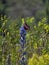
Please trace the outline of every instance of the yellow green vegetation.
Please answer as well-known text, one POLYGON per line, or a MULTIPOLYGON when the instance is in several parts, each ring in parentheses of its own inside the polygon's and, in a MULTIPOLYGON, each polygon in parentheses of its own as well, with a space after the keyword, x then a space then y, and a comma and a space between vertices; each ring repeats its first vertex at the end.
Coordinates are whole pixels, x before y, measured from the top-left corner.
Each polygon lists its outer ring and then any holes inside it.
MULTIPOLYGON (((47 18, 46 17, 41 19, 42 20, 38 21, 38 24, 36 21, 34 17, 27 17, 26 19, 25 17, 25 21, 29 24, 27 25, 30 25, 30 29, 31 30, 27 31, 26 40, 26 44, 27 42, 26 47, 28 47, 24 50, 27 52, 27 60, 28 64, 26 65, 49 65, 49 24, 47 22, 47 18)), ((10 53, 11 58, 10 56, 10 63, 13 65, 20 65, 19 61, 21 52, 19 52, 20 48, 20 42, 19 44, 20 36, 19 32, 21 32, 19 30, 21 26, 24 22, 24 18, 22 19, 21 17, 19 20, 19 18, 14 21, 13 21, 5 16, 3 19, 1 16, 0 20, 0 24, 1 22, 0 27, 0 65, 2 65, 6 64, 7 58, 7 57, 10 53)))

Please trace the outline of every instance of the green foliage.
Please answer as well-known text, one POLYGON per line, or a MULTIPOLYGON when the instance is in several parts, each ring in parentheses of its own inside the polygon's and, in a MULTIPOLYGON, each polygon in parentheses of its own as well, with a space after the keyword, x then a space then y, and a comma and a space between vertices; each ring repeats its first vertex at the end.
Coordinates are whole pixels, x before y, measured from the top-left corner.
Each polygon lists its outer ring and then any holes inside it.
POLYGON ((49 65, 49 54, 47 54, 39 56, 37 54, 33 54, 32 58, 29 59, 28 64, 29 65, 49 65))
MULTIPOLYGON (((26 47, 28 47, 24 50, 27 52, 28 65, 37 65, 35 64, 40 65, 49 65, 49 61, 48 63, 49 59, 49 24, 47 24, 47 18, 42 18, 36 25, 36 21, 34 17, 27 17, 26 19, 25 17, 25 21, 29 24, 27 25, 30 25, 30 29, 31 30, 27 31, 26 40, 26 44, 27 42, 26 47)), ((1 24, 0 29, 0 59, 2 56, 2 60, 1 59, 0 62, 2 61, 2 63, 1 65, 7 64, 6 63, 7 57, 10 53, 11 57, 11 61, 10 61, 12 65, 17 65, 15 64, 20 65, 19 59, 20 61, 20 56, 21 52, 19 52, 20 48, 21 48, 20 45, 19 41, 20 39, 20 33, 19 35, 20 31, 19 30, 21 26, 24 22, 24 17, 23 19, 19 18, 21 19, 17 19, 14 21, 11 20, 5 16, 4 15, 4 20, 1 16, 0 21, 1 22, 0 26, 1 24)))

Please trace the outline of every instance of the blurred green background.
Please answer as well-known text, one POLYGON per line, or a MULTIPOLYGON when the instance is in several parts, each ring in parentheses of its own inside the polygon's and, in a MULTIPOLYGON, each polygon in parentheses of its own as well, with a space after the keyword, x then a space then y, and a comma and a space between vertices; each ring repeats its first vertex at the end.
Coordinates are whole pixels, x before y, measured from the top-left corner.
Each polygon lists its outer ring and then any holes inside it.
POLYGON ((18 17, 29 17, 34 16, 37 20, 41 19, 41 18, 46 16, 47 13, 49 16, 49 0, 0 0, 0 14, 2 12, 3 14, 3 12, 7 14, 7 15, 13 19, 16 19, 18 17), (48 11, 47 12, 47 10, 48 10, 48 11))

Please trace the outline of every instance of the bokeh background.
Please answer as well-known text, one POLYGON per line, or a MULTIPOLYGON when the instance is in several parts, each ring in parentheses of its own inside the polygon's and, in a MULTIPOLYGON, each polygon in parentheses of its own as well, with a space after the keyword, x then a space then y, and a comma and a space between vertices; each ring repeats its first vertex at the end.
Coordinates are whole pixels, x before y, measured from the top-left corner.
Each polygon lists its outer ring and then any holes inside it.
MULTIPOLYGON (((0 0, 0 14, 1 12, 6 14, 12 18, 12 19, 16 19, 18 17, 29 17, 33 16, 37 18, 38 19, 46 16, 47 11, 45 10, 47 10, 49 6, 49 0, 0 0)), ((48 10, 48 11, 49 11, 49 10, 48 10)))

